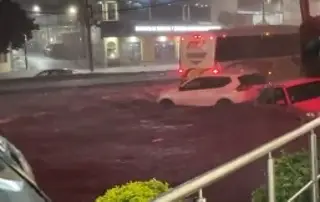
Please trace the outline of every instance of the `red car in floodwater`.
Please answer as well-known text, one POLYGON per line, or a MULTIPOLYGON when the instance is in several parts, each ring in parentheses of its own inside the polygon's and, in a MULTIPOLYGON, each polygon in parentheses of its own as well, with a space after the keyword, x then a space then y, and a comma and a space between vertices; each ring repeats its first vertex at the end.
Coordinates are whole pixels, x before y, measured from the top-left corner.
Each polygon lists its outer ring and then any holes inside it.
POLYGON ((297 79, 289 80, 277 83, 273 83, 269 85, 264 87, 261 91, 256 101, 257 105, 278 105, 285 106, 288 111, 295 113, 305 122, 320 116, 320 78, 299 78, 297 79))

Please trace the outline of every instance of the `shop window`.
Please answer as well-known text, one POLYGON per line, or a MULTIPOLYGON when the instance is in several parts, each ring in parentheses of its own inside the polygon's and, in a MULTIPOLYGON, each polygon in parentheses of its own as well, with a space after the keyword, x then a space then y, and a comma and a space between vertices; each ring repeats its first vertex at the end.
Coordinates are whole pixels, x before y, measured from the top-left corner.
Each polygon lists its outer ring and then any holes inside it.
POLYGON ((129 40, 124 41, 121 45, 121 49, 122 57, 128 60, 133 64, 138 63, 141 61, 141 45, 140 40, 133 37, 129 38, 127 39, 129 40))
POLYGON ((117 58, 116 57, 116 53, 117 47, 115 42, 108 42, 107 45, 107 57, 111 59, 117 58))
POLYGON ((8 62, 7 59, 7 54, 0 54, 0 63, 7 63, 8 62))

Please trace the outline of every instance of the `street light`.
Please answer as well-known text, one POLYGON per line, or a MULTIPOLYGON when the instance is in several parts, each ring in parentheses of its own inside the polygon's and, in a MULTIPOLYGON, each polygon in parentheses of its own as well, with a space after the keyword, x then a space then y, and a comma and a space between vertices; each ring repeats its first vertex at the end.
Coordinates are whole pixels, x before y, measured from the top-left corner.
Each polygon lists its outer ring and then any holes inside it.
POLYGON ((67 9, 69 10, 67 11, 69 15, 73 16, 77 14, 78 11, 76 7, 75 6, 71 6, 67 9))
POLYGON ((39 5, 33 5, 32 10, 33 12, 37 13, 41 12, 41 9, 39 5))

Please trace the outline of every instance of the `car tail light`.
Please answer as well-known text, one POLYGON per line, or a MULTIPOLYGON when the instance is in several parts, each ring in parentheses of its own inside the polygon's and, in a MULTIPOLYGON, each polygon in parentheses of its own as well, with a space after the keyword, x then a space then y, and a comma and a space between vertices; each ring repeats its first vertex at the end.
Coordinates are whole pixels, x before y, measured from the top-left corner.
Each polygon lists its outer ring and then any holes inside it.
POLYGON ((178 71, 181 75, 183 73, 183 69, 179 68, 178 71))
POLYGON ((219 70, 218 69, 213 69, 212 71, 214 74, 218 74, 219 72, 219 70))
POLYGON ((201 35, 194 35, 193 37, 196 39, 201 39, 201 35))
POLYGON ((248 90, 253 86, 244 85, 240 85, 235 89, 240 92, 240 91, 244 91, 248 90))

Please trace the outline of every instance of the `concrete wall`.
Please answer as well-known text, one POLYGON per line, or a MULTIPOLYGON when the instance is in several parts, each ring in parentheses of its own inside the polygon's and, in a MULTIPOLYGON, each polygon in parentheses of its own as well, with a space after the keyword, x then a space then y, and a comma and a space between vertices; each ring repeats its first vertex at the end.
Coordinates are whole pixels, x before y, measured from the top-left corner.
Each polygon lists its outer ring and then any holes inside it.
POLYGON ((284 24, 299 25, 301 22, 300 6, 299 5, 298 0, 285 0, 283 1, 284 5, 284 24))
POLYGON ((221 11, 226 11, 232 13, 236 13, 238 8, 237 0, 214 0, 211 6, 211 21, 214 22, 218 22, 218 18, 221 11))

